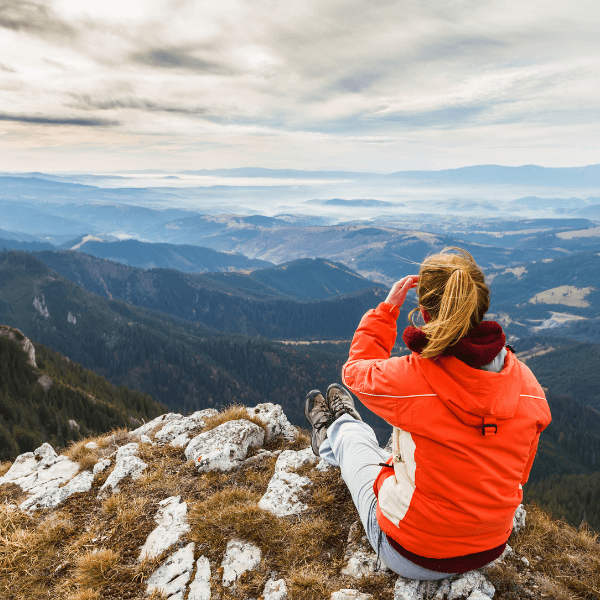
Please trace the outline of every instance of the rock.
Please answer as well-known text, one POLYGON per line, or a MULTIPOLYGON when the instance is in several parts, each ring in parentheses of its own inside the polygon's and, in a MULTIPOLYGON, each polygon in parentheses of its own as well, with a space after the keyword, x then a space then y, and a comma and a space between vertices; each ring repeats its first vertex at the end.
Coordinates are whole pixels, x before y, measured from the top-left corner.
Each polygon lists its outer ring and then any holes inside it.
POLYGON ((261 448, 256 454, 244 460, 241 466, 245 467, 248 465, 254 464, 271 457, 281 454, 281 451, 268 451, 261 448))
POLYGON ((336 592, 332 593, 331 600, 368 600, 373 597, 369 594, 363 593, 353 589, 343 589, 336 592))
POLYGON ((435 600, 442 600, 445 596, 444 592, 439 593, 441 587, 445 585, 446 590, 449 591, 450 587, 446 579, 441 582, 435 581, 423 581, 410 579, 400 576, 396 582, 394 590, 394 600, 423 600, 431 598, 435 598, 435 600))
POLYGON ((298 431, 294 426, 290 424, 280 405, 269 403, 264 403, 252 408, 247 408, 247 412, 249 416, 257 417, 265 426, 266 432, 266 440, 268 441, 277 436, 281 436, 290 441, 294 441, 297 437, 298 431))
POLYGON ((153 558, 161 554, 178 541, 182 535, 190 530, 187 520, 187 504, 181 500, 181 496, 172 496, 160 502, 158 512, 154 519, 158 525, 150 534, 141 549, 140 555, 138 560, 141 561, 147 558, 153 558))
POLYGON ((97 442, 91 441, 87 443, 86 443, 84 447, 87 449, 91 450, 95 450, 99 448, 98 444, 96 443, 97 442))
POLYGON ((320 459, 318 463, 315 468, 317 470, 321 472, 325 472, 330 470, 334 468, 333 465, 332 465, 323 459, 320 459))
POLYGON ((117 462, 113 470, 99 491, 98 497, 104 496, 110 488, 113 493, 118 490, 118 484, 124 477, 131 476, 133 480, 139 478, 142 472, 147 466, 142 460, 135 456, 128 456, 117 462))
POLYGON ((281 471, 292 472, 307 464, 316 464, 319 459, 315 455, 310 447, 299 451, 285 450, 280 454, 275 465, 275 472, 281 471))
POLYGON ((194 579, 189 588, 189 594, 187 600, 211 600, 211 587, 210 583, 211 577, 210 564, 208 558, 202 555, 196 562, 196 571, 194 579))
POLYGON ((368 575, 375 572, 377 563, 377 556, 374 552, 370 552, 362 550, 358 550, 354 551, 350 551, 345 567, 340 572, 344 575, 351 576, 356 578, 368 575))
POLYGON ((223 586, 228 587, 233 586, 239 577, 246 572, 257 567, 260 563, 261 559, 261 550, 253 544, 244 542, 238 539, 233 539, 228 542, 225 555, 221 564, 223 568, 223 586))
POLYGON ((530 565, 530 564, 529 560, 525 557, 521 557, 520 559, 525 565, 525 566, 529 567, 530 565))
POLYGON ((80 430, 80 426, 79 425, 75 420, 69 419, 68 422, 69 427, 71 430, 75 430, 75 428, 78 432, 80 430))
POLYGON ((130 432, 130 436, 139 438, 143 434, 147 434, 150 430, 162 428, 165 424, 173 420, 177 419, 181 419, 184 417, 180 414, 176 413, 166 413, 148 422, 134 430, 130 432))
POLYGON ((63 487, 47 489, 29 498, 20 505, 21 510, 32 512, 39 509, 48 508, 52 508, 63 502, 67 498, 73 494, 81 492, 85 492, 90 491, 95 474, 87 470, 74 477, 63 487))
POLYGON ((37 366, 35 356, 35 349, 32 343, 29 339, 25 337, 25 338, 22 342, 22 348, 24 352, 28 355, 28 364, 37 370, 37 366))
POLYGON ((207 410, 198 411, 187 417, 183 417, 180 419, 175 419, 164 425, 154 436, 155 440, 162 443, 166 443, 191 430, 200 427, 204 427, 205 423, 204 419, 219 414, 215 409, 205 409, 207 410))
POLYGON ((47 375, 44 374, 38 378, 38 382, 43 389, 47 392, 52 387, 53 383, 52 379, 47 375))
POLYGON ((448 600, 454 600, 465 597, 469 595, 476 590, 481 592, 490 598, 494 596, 495 592, 495 588, 481 572, 477 571, 469 571, 451 582, 451 588, 448 596, 448 600))
POLYGON ((140 439, 140 443, 154 445, 156 445, 156 443, 151 440, 147 435, 143 434, 142 434, 139 439, 140 439))
POLYGON ((177 551, 171 556, 151 575, 147 581, 147 593, 151 594, 154 590, 159 589, 171 600, 176 600, 177 594, 181 594, 181 599, 185 593, 187 582, 189 581, 194 564, 194 550, 195 544, 192 542, 186 546, 177 551))
POLYGON ((185 452, 186 459, 193 460, 197 472, 219 471, 226 472, 238 467, 246 457, 250 448, 261 447, 264 441, 264 430, 257 425, 246 420, 242 419, 227 422, 207 432, 201 433, 194 437, 187 446, 185 452))
POLYGON ((489 596, 485 595, 485 594, 478 590, 476 590, 470 594, 467 599, 468 600, 489 600, 489 596))
POLYGON ((93 472, 94 476, 101 472, 102 472, 111 464, 111 460, 107 458, 105 458, 100 461, 94 465, 93 472))
POLYGON ((287 588, 284 579, 275 580, 271 578, 267 582, 264 589, 262 597, 263 597, 263 600, 287 600, 288 597, 287 592, 287 588))
POLYGON ((301 502, 298 498, 298 494, 304 490, 307 486, 311 485, 311 481, 306 477, 302 477, 295 473, 290 473, 283 471, 276 471, 269 483, 267 490, 259 502, 258 507, 280 517, 301 513, 307 509, 307 505, 301 502))
POLYGON ((57 488, 62 484, 67 482, 75 476, 79 470, 79 465, 75 462, 71 461, 65 456, 58 456, 50 444, 45 443, 33 452, 24 453, 17 458, 9 470, 0 480, 0 485, 7 483, 13 483, 20 486, 25 491, 32 495, 39 494, 48 490, 57 488))
POLYGON ((517 508, 514 515, 513 520, 513 533, 519 533, 525 527, 526 511, 521 503, 517 508))
POLYGON ((120 447, 117 451, 115 460, 117 463, 127 457, 132 456, 139 456, 139 443, 133 442, 120 447))

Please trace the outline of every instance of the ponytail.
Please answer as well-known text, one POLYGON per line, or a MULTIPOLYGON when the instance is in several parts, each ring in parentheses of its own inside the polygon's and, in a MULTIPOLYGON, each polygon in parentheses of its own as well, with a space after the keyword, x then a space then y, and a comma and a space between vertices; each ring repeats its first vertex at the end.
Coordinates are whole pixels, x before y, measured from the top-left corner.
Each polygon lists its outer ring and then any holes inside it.
MULTIPOLYGON (((421 354, 424 358, 433 358, 440 355, 450 346, 455 344, 471 330, 480 324, 489 306, 489 290, 485 283, 483 274, 471 255, 467 251, 454 247, 447 247, 438 254, 428 257, 420 268, 418 290, 419 304, 428 312, 430 319, 420 328, 427 336, 428 342, 421 354), (460 254, 449 253, 448 250, 457 250, 460 254)), ((412 315, 420 310, 416 308, 409 315, 409 321, 414 325, 412 315)))

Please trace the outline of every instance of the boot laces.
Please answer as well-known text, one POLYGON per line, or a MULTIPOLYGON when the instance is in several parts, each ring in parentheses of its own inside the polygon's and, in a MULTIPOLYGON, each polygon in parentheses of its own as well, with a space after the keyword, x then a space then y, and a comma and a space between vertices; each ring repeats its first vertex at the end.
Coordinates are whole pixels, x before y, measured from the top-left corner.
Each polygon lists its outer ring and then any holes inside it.
POLYGON ((324 412, 321 418, 313 423, 313 427, 316 431, 320 431, 321 429, 329 427, 335 420, 334 416, 331 412, 327 411, 328 412, 324 412))
POLYGON ((340 412, 351 412, 353 408, 345 397, 338 392, 340 391, 335 391, 331 394, 330 405, 331 411, 336 414, 340 412))

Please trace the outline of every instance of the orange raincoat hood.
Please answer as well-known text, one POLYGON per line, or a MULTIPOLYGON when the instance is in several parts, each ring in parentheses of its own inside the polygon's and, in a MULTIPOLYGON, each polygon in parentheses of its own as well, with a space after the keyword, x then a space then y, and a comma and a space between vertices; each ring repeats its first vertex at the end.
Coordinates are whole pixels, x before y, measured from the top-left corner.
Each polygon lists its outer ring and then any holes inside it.
POLYGON ((514 416, 522 389, 522 373, 512 352, 507 352, 503 369, 498 373, 486 371, 470 367, 455 357, 440 357, 436 360, 421 360, 417 362, 418 367, 430 386, 447 408, 455 414, 465 425, 480 426, 482 422, 482 417, 491 416, 498 420, 510 419, 514 416))

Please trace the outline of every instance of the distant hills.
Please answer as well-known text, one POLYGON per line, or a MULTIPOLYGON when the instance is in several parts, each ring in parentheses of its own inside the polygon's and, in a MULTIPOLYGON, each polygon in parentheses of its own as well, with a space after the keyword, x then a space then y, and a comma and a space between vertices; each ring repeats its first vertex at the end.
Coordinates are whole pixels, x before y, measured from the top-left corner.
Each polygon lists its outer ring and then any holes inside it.
POLYGON ((600 342, 600 252, 589 252, 575 253, 564 257, 523 264, 500 270, 491 270, 486 273, 492 296, 492 307, 490 317, 500 321, 509 334, 519 337, 548 334, 583 341, 600 342))
POLYGON ((270 262, 256 259, 250 259, 240 253, 225 253, 202 247, 196 246, 159 243, 148 243, 130 239, 126 240, 111 242, 102 241, 92 236, 84 236, 64 244, 59 248, 67 250, 76 250, 97 257, 144 269, 159 268, 168 268, 190 273, 251 270, 271 266, 270 262))

